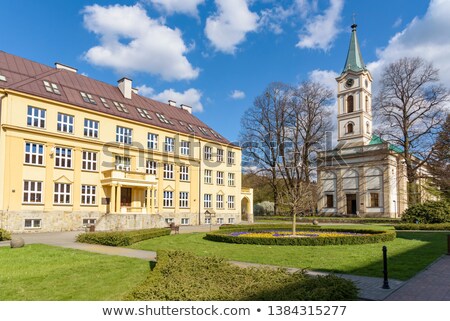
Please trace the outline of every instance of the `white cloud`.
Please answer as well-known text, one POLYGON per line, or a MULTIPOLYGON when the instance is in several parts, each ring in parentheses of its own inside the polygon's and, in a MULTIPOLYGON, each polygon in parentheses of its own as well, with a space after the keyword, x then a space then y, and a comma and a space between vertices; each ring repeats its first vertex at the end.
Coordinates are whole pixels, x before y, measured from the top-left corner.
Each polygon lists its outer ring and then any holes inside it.
POLYGON ((266 27, 272 32, 277 35, 282 33, 283 29, 282 25, 286 22, 288 18, 292 17, 295 11, 294 6, 290 6, 284 9, 281 5, 276 5, 275 7, 263 9, 260 13, 259 27, 266 27))
POLYGON ((159 93, 155 93, 154 89, 145 85, 137 87, 141 95, 143 95, 160 102, 167 103, 169 99, 175 101, 178 105, 183 104, 190 106, 194 112, 199 112, 203 111, 203 106, 201 102, 202 92, 196 89, 192 88, 188 89, 183 92, 178 92, 171 88, 163 91, 159 93))
POLYGON ((246 0, 215 0, 218 10, 216 14, 207 18, 205 30, 206 35, 216 49, 225 53, 233 54, 236 50, 238 45, 244 41, 247 33, 257 30, 259 16, 255 13, 250 11, 246 0))
POLYGON ((450 43, 450 35, 447 30, 450 30, 450 2, 446 0, 431 0, 426 13, 422 18, 415 18, 400 32, 391 38, 388 45, 383 49, 378 49, 377 54, 378 60, 368 64, 368 68, 371 72, 375 81, 380 81, 384 67, 393 62, 403 57, 412 57, 417 56, 433 63, 434 67, 439 69, 442 83, 450 84, 450 43))
POLYGON ((309 79, 312 81, 320 83, 327 87, 329 89, 333 91, 335 98, 337 95, 337 84, 336 79, 339 75, 338 73, 332 70, 325 70, 315 69, 308 74, 309 79))
POLYGON ((198 11, 197 9, 198 5, 203 4, 206 0, 146 0, 151 3, 159 10, 170 15, 177 13, 190 15, 194 16, 198 16, 198 11))
POLYGON ((245 92, 244 92, 240 90, 234 90, 230 95, 231 98, 234 99, 238 100, 239 99, 244 99, 245 97, 245 92))
POLYGON ((113 5, 105 7, 97 5, 85 6, 83 11, 85 28, 100 36, 100 44, 91 48, 86 52, 85 57, 89 62, 95 65, 114 68, 119 73, 145 72, 156 75, 160 75, 164 80, 173 80, 192 79, 198 77, 199 69, 192 66, 184 55, 189 51, 182 38, 181 32, 177 29, 172 29, 149 17, 144 9, 139 5, 129 6, 113 5))
POLYGON ((403 21, 401 17, 398 17, 394 23, 393 26, 393 28, 397 28, 397 27, 401 26, 401 25, 403 21))
MULTIPOLYGON (((323 14, 316 15, 308 19, 304 28, 304 32, 299 35, 300 40, 296 46, 300 48, 306 48, 328 50, 339 32, 338 24, 341 18, 341 14, 343 7, 343 0, 330 0, 330 6, 325 10, 323 14)), ((299 3, 306 2, 304 1, 300 1, 299 3)), ((311 10, 309 6, 307 10, 311 10)))

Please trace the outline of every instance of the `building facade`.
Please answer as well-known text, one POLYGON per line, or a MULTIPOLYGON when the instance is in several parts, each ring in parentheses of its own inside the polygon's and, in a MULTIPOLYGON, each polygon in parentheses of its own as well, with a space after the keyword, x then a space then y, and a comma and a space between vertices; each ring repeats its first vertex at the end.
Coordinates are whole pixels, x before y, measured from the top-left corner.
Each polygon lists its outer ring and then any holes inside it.
POLYGON ((319 191, 318 210, 323 215, 356 215, 366 217, 399 217, 406 208, 407 204, 407 185, 406 170, 398 149, 382 140, 372 133, 372 77, 364 64, 358 43, 356 32, 356 25, 353 24, 350 44, 344 68, 340 76, 336 78, 338 88, 337 103, 338 113, 337 117, 338 135, 338 144, 335 149, 320 152, 318 159, 318 181, 319 191))
POLYGON ((170 101, 166 104, 141 96, 132 86, 132 80, 123 78, 114 86, 78 74, 76 69, 60 64, 53 68, 0 51, 0 228, 16 232, 25 231, 55 231, 76 230, 92 224, 99 230, 134 229, 166 226, 173 221, 176 225, 232 224, 241 222, 243 212, 248 220, 252 221, 252 189, 241 189, 241 150, 194 116, 190 107, 170 101))

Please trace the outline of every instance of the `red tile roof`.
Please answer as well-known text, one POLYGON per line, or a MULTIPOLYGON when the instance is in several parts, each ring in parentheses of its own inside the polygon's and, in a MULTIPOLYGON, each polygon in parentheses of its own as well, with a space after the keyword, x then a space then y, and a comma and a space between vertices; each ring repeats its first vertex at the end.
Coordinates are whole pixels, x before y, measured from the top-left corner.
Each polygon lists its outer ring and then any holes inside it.
POLYGON ((184 134, 193 135, 226 144, 231 144, 228 140, 218 134, 196 117, 185 110, 132 93, 132 99, 125 99, 119 88, 65 69, 57 69, 0 51, 0 75, 6 76, 6 82, 0 80, 0 88, 9 89, 69 104, 139 122, 176 131, 184 134), (61 94, 52 93, 45 90, 43 80, 56 84, 61 94), (91 94, 97 104, 86 103, 81 96, 80 92, 91 94), (142 118, 135 107, 146 109, 153 119, 142 118), (129 113, 118 111, 112 101, 120 102, 125 105, 129 113), (164 115, 172 123, 166 124, 159 120, 156 113, 164 115), (110 108, 105 108, 99 97, 105 98, 110 108), (195 132, 190 131, 185 124, 189 124, 194 128, 195 132), (199 127, 205 128, 207 135, 202 132, 199 127), (179 123, 184 122, 184 126, 179 123))

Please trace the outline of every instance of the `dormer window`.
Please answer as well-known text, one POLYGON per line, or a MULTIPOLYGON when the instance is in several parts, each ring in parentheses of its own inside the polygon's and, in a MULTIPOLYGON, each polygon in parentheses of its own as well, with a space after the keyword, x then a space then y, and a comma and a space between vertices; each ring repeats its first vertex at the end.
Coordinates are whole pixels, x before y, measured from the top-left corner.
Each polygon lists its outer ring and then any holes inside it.
POLYGON ((84 92, 80 92, 82 99, 87 103, 88 103, 96 105, 96 103, 92 95, 84 92))
POLYGON ((108 103, 105 98, 101 97, 100 96, 100 101, 101 101, 105 108, 110 108, 109 104, 108 103))
POLYGON ((206 130, 205 128, 198 126, 200 127, 198 127, 201 132, 206 136, 210 136, 206 130))
POLYGON ((355 112, 354 111, 354 97, 351 95, 350 94, 347 98, 347 113, 355 112))
POLYGON ((44 80, 43 83, 45 88, 47 92, 53 93, 59 95, 61 95, 61 93, 57 85, 57 84, 49 82, 44 80))
POLYGON ((146 109, 141 109, 143 108, 136 107, 136 108, 138 112, 142 118, 152 119, 151 115, 149 113, 146 109))
POLYGON ((129 113, 128 109, 127 109, 123 103, 119 102, 113 101, 113 103, 118 111, 126 113, 129 113))
POLYGON ((187 127, 189 131, 194 132, 195 132, 195 131, 191 124, 187 124, 187 127))
POLYGON ((0 74, 0 81, 6 82, 7 81, 6 76, 0 74))
POLYGON ((162 123, 171 124, 171 123, 163 114, 157 113, 156 114, 158 118, 162 123))

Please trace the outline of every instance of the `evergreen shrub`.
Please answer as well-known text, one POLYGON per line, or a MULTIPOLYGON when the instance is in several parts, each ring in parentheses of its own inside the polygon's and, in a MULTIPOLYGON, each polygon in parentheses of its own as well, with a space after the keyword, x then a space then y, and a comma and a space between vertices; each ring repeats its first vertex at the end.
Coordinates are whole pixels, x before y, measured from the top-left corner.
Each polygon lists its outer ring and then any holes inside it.
POLYGON ((450 202, 445 200, 441 201, 431 201, 420 204, 413 205, 403 212, 402 219, 404 222, 413 223, 422 223, 426 224, 441 223, 450 222, 450 202))
POLYGON ((333 275, 323 276, 310 276, 303 272, 289 273, 282 269, 258 268, 242 268, 232 265, 221 258, 213 257, 198 257, 191 253, 179 251, 160 251, 158 255, 158 261, 154 270, 149 272, 147 279, 127 296, 125 300, 156 301, 260 301, 266 300, 275 301, 288 301, 357 300, 358 290, 352 282, 333 275))

